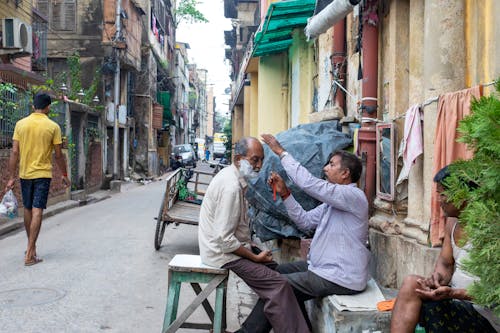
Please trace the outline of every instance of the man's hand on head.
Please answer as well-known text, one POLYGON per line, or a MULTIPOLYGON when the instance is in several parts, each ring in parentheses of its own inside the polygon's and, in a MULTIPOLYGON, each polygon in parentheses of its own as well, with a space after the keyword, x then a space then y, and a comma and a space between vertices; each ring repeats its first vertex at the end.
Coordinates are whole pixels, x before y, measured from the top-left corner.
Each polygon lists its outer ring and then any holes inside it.
POLYGON ((270 134, 262 134, 261 136, 263 141, 267 144, 272 151, 278 155, 279 155, 285 151, 285 150, 274 136, 270 134))

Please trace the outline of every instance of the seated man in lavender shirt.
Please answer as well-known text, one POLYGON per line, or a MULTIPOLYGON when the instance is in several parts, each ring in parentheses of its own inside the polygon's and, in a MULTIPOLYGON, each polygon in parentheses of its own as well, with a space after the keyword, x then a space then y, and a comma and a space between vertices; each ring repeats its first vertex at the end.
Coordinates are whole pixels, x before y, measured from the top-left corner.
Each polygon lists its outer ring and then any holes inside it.
MULTIPOLYGON (((369 251, 366 246, 368 238, 368 204, 365 194, 355 184, 360 178, 362 167, 360 160, 354 155, 344 151, 333 152, 324 168, 326 180, 314 177, 289 154, 271 134, 262 134, 263 141, 280 157, 283 167, 292 181, 310 196, 323 203, 310 211, 305 211, 295 199, 280 176, 273 172, 269 178, 268 183, 275 188, 283 200, 290 217, 301 230, 316 230, 311 243, 308 260, 279 265, 277 271, 285 275, 292 286, 306 318, 304 300, 336 294, 350 295, 362 292, 366 287, 368 276, 369 251)), ((242 327, 242 332, 269 332, 270 327, 263 312, 263 303, 260 299, 242 327)))

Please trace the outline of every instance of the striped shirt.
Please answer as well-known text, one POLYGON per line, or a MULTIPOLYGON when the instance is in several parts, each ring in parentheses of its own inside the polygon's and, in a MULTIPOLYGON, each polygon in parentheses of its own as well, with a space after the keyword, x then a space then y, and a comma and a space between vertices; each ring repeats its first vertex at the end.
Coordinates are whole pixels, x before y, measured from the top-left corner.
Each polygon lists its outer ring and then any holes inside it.
POLYGON ((354 183, 347 185, 336 184, 315 177, 289 154, 281 160, 281 162, 290 179, 307 194, 324 203, 306 212, 294 198, 291 194, 284 202, 290 217, 301 230, 315 230, 308 256, 308 269, 322 278, 346 288, 359 291, 364 290, 368 279, 368 268, 370 253, 366 246, 368 238, 368 204, 365 194, 354 183))

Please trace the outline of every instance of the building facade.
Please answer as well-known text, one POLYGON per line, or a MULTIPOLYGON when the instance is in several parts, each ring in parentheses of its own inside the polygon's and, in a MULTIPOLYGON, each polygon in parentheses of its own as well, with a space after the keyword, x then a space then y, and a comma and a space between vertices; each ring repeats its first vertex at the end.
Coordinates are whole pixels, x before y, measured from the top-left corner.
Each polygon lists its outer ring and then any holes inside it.
MULTIPOLYGON (((371 203, 370 242, 375 264, 373 272, 383 286, 398 287, 406 275, 412 273, 427 275, 432 269, 440 242, 438 228, 431 220, 432 181, 436 156, 435 145, 438 109, 438 101, 446 94, 480 86, 484 95, 492 92, 491 82, 500 76, 500 57, 496 51, 500 42, 500 24, 493 19, 500 9, 495 1, 455 1, 371 0, 338 10, 319 23, 315 16, 321 12, 326 13, 341 2, 291 1, 260 1, 261 22, 253 38, 249 42, 238 73, 233 80, 231 107, 234 140, 245 135, 257 136, 261 133, 277 133, 299 124, 334 119, 341 121, 343 131, 353 133, 365 170, 364 176, 360 183, 371 203), (423 152, 411 167, 408 179, 396 186, 396 180, 402 169, 402 159, 397 157, 405 127, 405 116, 412 105, 419 105, 423 123, 421 136, 423 152)), ((236 7, 241 1, 227 1, 236 7)), ((229 11, 230 17, 239 16, 229 11)))

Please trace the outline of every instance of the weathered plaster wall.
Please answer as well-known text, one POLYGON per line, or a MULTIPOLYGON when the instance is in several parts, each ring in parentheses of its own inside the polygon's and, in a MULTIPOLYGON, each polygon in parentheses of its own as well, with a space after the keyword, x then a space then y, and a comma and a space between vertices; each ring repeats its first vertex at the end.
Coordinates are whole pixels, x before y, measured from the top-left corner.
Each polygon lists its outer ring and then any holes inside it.
POLYGON ((259 61, 258 114, 258 126, 257 130, 258 134, 263 133, 277 133, 282 131, 288 129, 288 58, 286 54, 281 54, 261 57, 259 61))
MULTIPOLYGON (((449 1, 426 0, 424 14, 424 67, 423 71, 424 89, 424 99, 435 97, 442 93, 457 91, 465 88, 466 48, 464 35, 465 31, 465 1, 447 0, 449 1)), ((437 103, 433 103, 424 108, 424 171, 423 175, 424 193, 424 221, 428 224, 430 220, 430 207, 432 186, 434 151, 434 142, 437 114, 437 103)))
POLYGON ((303 123, 309 122, 309 115, 312 111, 313 85, 313 58, 314 50, 312 44, 307 42, 301 29, 295 29, 293 33, 293 43, 289 50, 290 86, 289 127, 293 127, 303 123))
MULTIPOLYGON (((500 23, 498 19, 500 11, 500 2, 493 0, 465 0, 465 30, 466 54, 466 76, 465 80, 468 87, 487 82, 497 79, 500 75, 500 23)), ((493 88, 486 88, 485 93, 493 92, 493 88)))
POLYGON ((318 76, 316 88, 317 92, 317 105, 315 111, 320 112, 324 110, 327 106, 333 105, 334 101, 330 99, 330 94, 332 82, 332 74, 331 76, 332 66, 331 61, 333 40, 332 36, 333 30, 333 26, 324 33, 320 35, 317 42, 318 52, 317 66, 318 66, 317 72, 318 76))
POLYGON ((76 28, 75 32, 52 31, 49 29, 47 50, 49 58, 65 58, 77 52, 83 57, 101 57, 105 54, 101 44, 103 36, 103 6, 100 0, 84 0, 77 1, 76 28))
POLYGON ((375 230, 371 229, 369 235, 370 249, 372 253, 372 266, 374 270, 372 273, 377 281, 381 286, 394 288, 400 286, 405 276, 409 274, 415 274, 427 276, 431 273, 434 267, 434 263, 437 259, 440 249, 431 248, 417 243, 416 241, 395 235, 387 235, 375 230))

